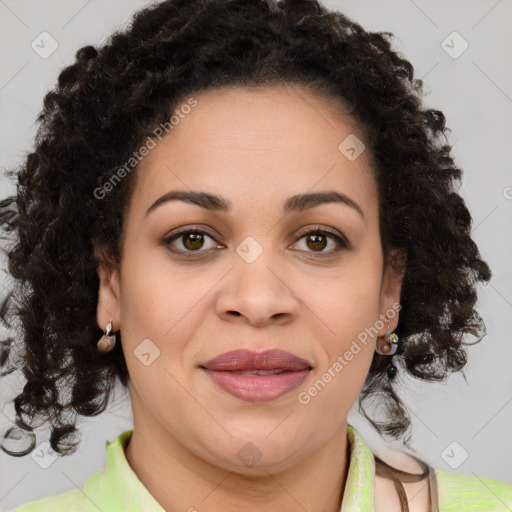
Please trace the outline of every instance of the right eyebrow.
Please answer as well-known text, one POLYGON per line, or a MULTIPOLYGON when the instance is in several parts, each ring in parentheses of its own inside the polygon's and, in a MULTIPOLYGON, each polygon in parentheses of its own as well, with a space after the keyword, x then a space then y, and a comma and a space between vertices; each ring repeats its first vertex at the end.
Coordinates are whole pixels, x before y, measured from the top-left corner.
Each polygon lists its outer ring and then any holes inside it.
MULTIPOLYGON (((299 194, 290 197, 285 201, 282 212, 286 215, 295 212, 302 212, 321 205, 333 203, 342 204, 350 207, 358 212, 363 219, 365 219, 364 213, 361 207, 352 199, 346 195, 336 191, 328 191, 324 192, 299 194)), ((232 211, 232 203, 228 200, 218 195, 208 193, 199 191, 187 191, 173 190, 168 192, 155 201, 147 210, 145 216, 158 207, 170 201, 183 201, 211 211, 228 212, 232 211)))

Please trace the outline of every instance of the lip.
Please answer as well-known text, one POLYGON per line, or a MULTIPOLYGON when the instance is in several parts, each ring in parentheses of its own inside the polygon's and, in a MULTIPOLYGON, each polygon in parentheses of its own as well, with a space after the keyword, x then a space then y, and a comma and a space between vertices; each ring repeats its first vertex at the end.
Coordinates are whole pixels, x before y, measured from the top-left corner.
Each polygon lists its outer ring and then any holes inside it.
POLYGON ((305 379, 312 368, 308 361, 283 350, 269 350, 262 352, 254 352, 249 350, 241 349, 223 354, 200 366, 207 375, 222 389, 233 396, 249 402, 264 402, 273 400, 289 392, 299 386, 305 379), (270 371, 275 369, 281 373, 258 375, 259 371, 270 371), (236 372, 254 372, 251 374, 242 374, 236 372))
POLYGON ((309 362, 286 351, 274 349, 261 352, 257 352, 244 349, 240 349, 225 353, 209 361, 201 366, 207 369, 217 371, 238 371, 261 370, 272 370, 277 369, 282 370, 297 371, 311 368, 309 362))

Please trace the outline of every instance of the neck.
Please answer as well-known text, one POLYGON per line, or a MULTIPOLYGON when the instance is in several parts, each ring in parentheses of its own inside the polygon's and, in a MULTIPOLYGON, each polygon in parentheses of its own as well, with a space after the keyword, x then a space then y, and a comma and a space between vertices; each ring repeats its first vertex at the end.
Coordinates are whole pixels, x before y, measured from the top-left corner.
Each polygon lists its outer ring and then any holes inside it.
POLYGON ((212 464, 196 455, 154 421, 149 420, 147 415, 142 416, 144 423, 138 422, 139 416, 134 408, 134 427, 132 435, 125 446, 126 457, 132 469, 154 499, 168 512, 183 510, 193 512, 206 509, 210 512, 223 512, 227 510, 243 509, 248 512, 258 512, 262 510, 279 510, 283 512, 295 512, 299 510, 314 510, 318 512, 339 512, 345 487, 349 457, 346 422, 336 430, 329 439, 317 447, 298 462, 275 471, 268 470, 257 476, 237 472, 235 467, 231 470, 212 464))

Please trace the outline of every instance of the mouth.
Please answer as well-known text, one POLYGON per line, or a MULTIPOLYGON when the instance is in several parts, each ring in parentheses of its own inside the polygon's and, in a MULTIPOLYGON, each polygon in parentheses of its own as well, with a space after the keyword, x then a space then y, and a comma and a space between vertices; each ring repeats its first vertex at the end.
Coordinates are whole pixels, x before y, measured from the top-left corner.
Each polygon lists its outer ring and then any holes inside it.
POLYGON ((222 355, 209 361, 200 367, 212 380, 219 388, 233 396, 242 400, 252 402, 265 402, 274 400, 298 387, 307 377, 312 368, 308 361, 281 350, 270 350, 263 352, 254 352, 246 350, 236 350, 222 355))
POLYGON ((274 369, 272 370, 258 370, 236 371, 232 371, 232 373, 235 373, 239 375, 274 375, 284 373, 291 370, 274 369))

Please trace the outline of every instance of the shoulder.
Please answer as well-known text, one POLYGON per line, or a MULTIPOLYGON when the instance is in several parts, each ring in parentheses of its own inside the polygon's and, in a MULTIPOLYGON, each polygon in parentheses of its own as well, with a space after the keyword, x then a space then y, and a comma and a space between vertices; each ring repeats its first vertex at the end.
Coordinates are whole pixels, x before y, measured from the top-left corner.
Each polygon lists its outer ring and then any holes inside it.
POLYGON ((99 509, 105 512, 116 509, 114 506, 117 502, 118 497, 116 492, 119 485, 105 474, 105 470, 99 470, 86 481, 81 489, 76 488, 57 495, 49 496, 24 504, 10 512, 13 512, 89 512, 98 512, 99 509))
POLYGON ((476 475, 458 474, 435 469, 437 479, 439 508, 440 512, 463 512, 467 510, 480 510, 488 512, 503 512, 512 510, 512 486, 500 481, 487 478, 480 477, 476 475))
POLYGON ((125 509, 121 505, 125 493, 123 485, 125 480, 130 480, 130 475, 127 463, 123 465, 123 443, 132 432, 131 430, 123 433, 114 441, 106 443, 107 464, 105 468, 98 471, 89 477, 81 488, 72 489, 60 494, 49 496, 33 501, 24 504, 9 512, 96 512, 100 510, 104 512, 125 509))
POLYGON ((105 471, 102 469, 90 476, 81 489, 77 488, 69 490, 63 493, 46 497, 26 503, 11 511, 12 512, 85 512, 94 512, 111 510, 113 502, 112 498, 115 497, 115 485, 106 478, 105 471))
POLYGON ((165 512, 145 487, 131 468, 125 456, 124 446, 133 431, 129 430, 124 432, 114 441, 106 443, 106 467, 93 474, 83 485, 81 489, 77 488, 55 496, 50 496, 34 501, 25 504, 10 512, 120 512, 137 512, 141 510, 150 510, 154 512, 165 512))
POLYGON ((11 511, 12 512, 48 512, 67 511, 86 512, 93 511, 97 512, 97 507, 91 502, 90 502, 80 489, 74 489, 55 496, 50 496, 34 501, 25 504, 11 511))

